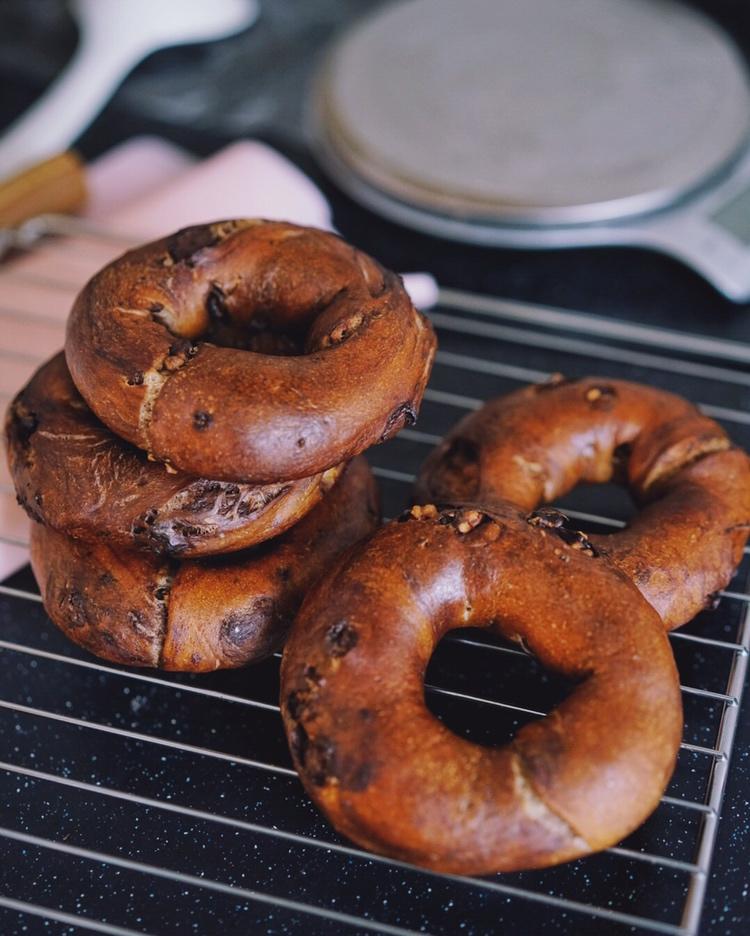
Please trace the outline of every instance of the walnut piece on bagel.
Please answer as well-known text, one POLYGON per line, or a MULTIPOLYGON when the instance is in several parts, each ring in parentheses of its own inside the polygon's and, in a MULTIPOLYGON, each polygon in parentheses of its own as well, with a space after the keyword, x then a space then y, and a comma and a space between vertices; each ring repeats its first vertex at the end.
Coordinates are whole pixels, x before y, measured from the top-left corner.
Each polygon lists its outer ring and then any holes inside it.
POLYGON ((434 355, 436 338, 427 319, 414 308, 399 278, 333 234, 280 222, 233 220, 193 227, 125 254, 98 273, 79 294, 69 318, 65 350, 73 380, 87 403, 110 429, 158 459, 199 477, 262 484, 308 477, 331 468, 415 421, 434 355), (257 343, 259 332, 268 341, 257 343))
POLYGON ((280 537, 230 555, 180 561, 114 548, 103 542, 92 544, 73 539, 41 525, 32 524, 31 561, 49 617, 74 642, 98 656, 121 664, 196 672, 238 667, 263 659, 282 646, 295 612, 310 585, 329 569, 343 551, 376 528, 379 521, 378 493, 374 478, 363 457, 352 460, 330 492, 307 516, 280 537))
POLYGON ((148 458, 146 453, 116 436, 98 420, 75 389, 61 352, 41 367, 11 403, 6 418, 6 437, 9 465, 18 499, 32 518, 67 535, 89 541, 183 558, 228 552, 249 547, 281 534, 309 512, 333 485, 343 466, 301 480, 258 485, 203 479, 172 470, 148 458))
MULTIPOLYGON (((685 623, 710 604, 732 578, 750 531, 750 458, 732 445, 724 430, 685 399, 662 390, 627 381, 602 378, 555 379, 545 384, 530 386, 491 401, 462 419, 423 463, 415 488, 418 500, 452 503, 466 501, 488 505, 509 501, 531 511, 564 495, 580 482, 624 481, 641 509, 623 531, 589 536, 589 543, 630 576, 670 629, 685 623)), ((563 518, 555 525, 558 537, 576 536, 574 525, 563 518)))
POLYGON ((608 847, 637 827, 656 807, 673 770, 681 733, 681 694, 674 659, 661 620, 627 577, 600 558, 559 540, 514 506, 443 508, 419 505, 355 548, 306 596, 282 655, 281 708, 294 763, 311 798, 340 832, 372 851, 448 873, 481 874, 548 866, 608 847), (565 701, 544 718, 523 726, 508 745, 489 748, 456 736, 426 708, 423 677, 435 646, 447 631, 468 626, 485 628, 526 645, 543 665, 571 679, 575 685, 565 701))

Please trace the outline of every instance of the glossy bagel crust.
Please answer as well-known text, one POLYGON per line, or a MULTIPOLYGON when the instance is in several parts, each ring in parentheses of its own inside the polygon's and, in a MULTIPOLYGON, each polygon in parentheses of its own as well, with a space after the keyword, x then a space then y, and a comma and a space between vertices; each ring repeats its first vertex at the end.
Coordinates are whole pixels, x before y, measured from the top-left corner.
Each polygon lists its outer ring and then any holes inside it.
POLYGON ((78 296, 69 319, 65 350, 74 383, 93 410, 114 432, 161 460, 192 474, 222 480, 267 483, 307 477, 335 466, 415 421, 434 355, 435 336, 426 318, 413 307, 400 278, 333 234, 279 222, 236 220, 193 227, 125 254, 97 274, 78 296), (272 354, 255 351, 257 337, 269 338, 272 354))
MULTIPOLYGON (((424 462, 416 486, 417 500, 451 503, 467 501, 489 505, 508 500, 530 511, 563 495, 580 482, 625 481, 641 509, 623 531, 588 537, 590 544, 631 577, 648 601, 656 608, 668 628, 678 627, 715 602, 717 594, 732 579, 750 530, 750 458, 732 445, 722 428, 681 397, 633 382, 596 378, 567 381, 557 377, 548 383, 530 386, 489 402, 460 421, 424 462)), ((579 535, 564 513, 542 508, 536 521, 570 540, 579 535)))
POLYGON ((232 555, 180 562, 78 541, 38 524, 32 524, 31 562, 49 617, 71 640, 98 656, 121 664, 196 672, 238 667, 263 659, 281 647, 293 617, 307 589, 346 548, 378 527, 379 510, 376 484, 363 457, 352 461, 329 493, 304 519, 278 538, 232 555))
POLYGON ((625 575, 589 552, 565 543, 507 503, 489 512, 470 507, 439 510, 430 505, 416 507, 349 553, 308 595, 295 622, 283 655, 281 706, 294 763, 310 796, 338 830, 368 849, 444 872, 475 874, 548 866, 602 849, 625 837, 655 808, 673 770, 681 732, 681 695, 673 657, 660 619, 625 575), (498 749, 479 746, 452 734, 425 706, 423 677, 434 648, 446 631, 474 625, 522 642, 546 665, 577 682, 567 699, 548 716, 522 727, 510 743, 498 749))
POLYGON ((98 420, 75 389, 61 352, 41 367, 10 405, 6 419, 6 437, 9 465, 19 501, 32 518, 72 537, 185 558, 222 553, 252 546, 283 533, 316 505, 340 475, 341 466, 310 478, 261 486, 202 479, 180 472, 168 471, 163 464, 149 460, 145 452, 118 438, 98 420))

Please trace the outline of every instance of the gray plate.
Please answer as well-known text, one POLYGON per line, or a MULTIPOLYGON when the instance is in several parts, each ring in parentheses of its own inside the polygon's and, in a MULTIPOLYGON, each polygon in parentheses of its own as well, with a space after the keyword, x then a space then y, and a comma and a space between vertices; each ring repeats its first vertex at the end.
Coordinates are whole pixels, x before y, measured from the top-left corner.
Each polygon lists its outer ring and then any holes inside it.
POLYGON ((743 146, 750 128, 750 89, 741 56, 723 32, 696 12, 669 0, 411 0, 378 11, 346 34, 329 55, 319 78, 314 101, 314 134, 329 165, 346 188, 386 214, 403 217, 396 202, 417 209, 421 226, 456 232, 453 222, 543 226, 610 221, 665 207, 722 172, 743 146))

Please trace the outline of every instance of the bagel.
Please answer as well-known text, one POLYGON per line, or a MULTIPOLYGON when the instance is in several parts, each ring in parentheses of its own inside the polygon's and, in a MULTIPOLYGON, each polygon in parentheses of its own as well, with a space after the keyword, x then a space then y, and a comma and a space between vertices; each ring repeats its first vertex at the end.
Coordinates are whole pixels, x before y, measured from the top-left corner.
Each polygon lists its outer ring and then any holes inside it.
MULTIPOLYGON (((627 381, 592 378, 569 381, 557 377, 549 383, 527 387, 489 402, 460 421, 424 462, 415 487, 417 500, 443 503, 474 502, 489 506, 508 500, 529 512, 564 495, 580 482, 624 481, 641 510, 622 532, 588 536, 587 542, 633 579, 648 601, 657 609, 667 628, 676 628, 715 603, 717 594, 732 579, 750 530, 750 458, 732 445, 724 430, 687 401, 671 393, 627 381)), ((570 541, 580 535, 562 512, 541 508, 535 520, 570 541)))
POLYGON ((548 866, 605 848, 626 836, 655 808, 673 770, 681 733, 681 697, 675 664, 661 620, 625 575, 592 554, 559 540, 508 503, 487 511, 472 507, 440 510, 431 505, 416 507, 357 547, 307 595, 283 652, 280 705, 294 763, 310 796, 339 831, 370 850, 446 873, 481 874, 548 866), (576 681, 568 698, 547 717, 522 727, 510 743, 497 749, 479 746, 453 734, 425 706, 423 677, 432 652, 445 632, 467 626, 482 627, 526 645, 542 664, 576 681))
POLYGON ((61 352, 40 368, 10 405, 6 421, 6 436, 9 465, 19 501, 32 518, 70 536, 113 546, 142 549, 169 556, 194 557, 246 548, 283 533, 316 505, 335 481, 341 466, 310 478, 260 486, 201 479, 179 472, 168 472, 163 465, 149 460, 146 453, 116 437, 96 418, 75 389, 61 352))
POLYGON ((234 555, 182 561, 164 560, 154 556, 112 548, 105 543, 90 544, 66 536, 39 524, 31 524, 31 562, 46 609, 53 622, 74 642, 102 658, 122 664, 195 672, 237 667, 262 659, 281 647, 294 614, 308 586, 328 568, 340 552, 376 528, 379 518, 377 488, 364 458, 352 460, 330 492, 304 519, 278 538, 234 555))
POLYGON ((414 309, 399 277, 330 233, 279 222, 241 220, 196 226, 124 254, 91 279, 76 299, 67 327, 65 354, 74 382, 93 411, 111 430, 156 458, 190 474, 220 480, 261 484, 305 478, 332 468, 415 421, 435 352, 435 336, 426 318, 414 309), (295 353, 260 353, 248 339, 259 332, 270 335, 272 350, 295 353))

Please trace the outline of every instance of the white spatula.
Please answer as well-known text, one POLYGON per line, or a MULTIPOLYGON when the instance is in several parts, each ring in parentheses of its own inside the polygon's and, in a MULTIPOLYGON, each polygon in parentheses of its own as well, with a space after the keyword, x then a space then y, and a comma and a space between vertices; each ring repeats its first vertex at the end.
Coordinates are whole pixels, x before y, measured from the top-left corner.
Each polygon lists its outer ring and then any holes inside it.
MULTIPOLYGON (((27 171, 39 177, 41 164, 56 165, 58 155, 64 153, 93 120, 128 73, 149 54, 164 47, 216 40, 236 33, 252 25, 258 14, 258 0, 105 0, 72 0, 72 10, 80 26, 80 41, 74 57, 45 94, 0 137, 0 179, 5 180, 27 171)), ((31 193, 30 179, 20 186, 17 177, 11 185, 17 196, 31 193)), ((4 197, 0 189, 0 217, 4 197)))

